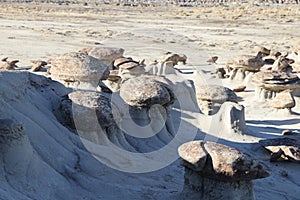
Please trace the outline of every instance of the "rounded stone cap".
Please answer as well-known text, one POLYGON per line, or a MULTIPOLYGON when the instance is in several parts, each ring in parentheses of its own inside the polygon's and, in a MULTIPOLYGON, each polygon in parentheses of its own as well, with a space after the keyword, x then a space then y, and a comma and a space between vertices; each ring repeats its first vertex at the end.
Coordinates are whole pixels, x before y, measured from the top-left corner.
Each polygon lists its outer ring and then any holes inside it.
POLYGON ((252 82, 259 87, 264 88, 268 90, 275 91, 281 91, 291 89, 295 89, 300 88, 300 80, 298 76, 297 75, 281 71, 262 71, 255 73, 252 77, 252 82))
POLYGON ((212 142, 204 141, 198 140, 200 141, 193 141, 185 143, 178 148, 178 152, 180 157, 184 160, 182 163, 184 166, 192 170, 199 172, 203 177, 225 181, 239 181, 244 180, 244 181, 268 177, 270 174, 266 169, 264 165, 258 162, 253 159, 248 155, 241 152, 236 149, 220 144, 212 142))
POLYGON ((248 71, 259 71, 260 68, 264 65, 264 61, 256 56, 248 55, 240 55, 242 56, 237 56, 227 61, 227 65, 234 68, 242 68, 248 71))
POLYGON ((185 165, 195 171, 202 171, 205 165, 206 165, 207 157, 208 156, 206 151, 204 148, 204 141, 190 141, 192 142, 185 143, 181 145, 178 149, 179 156, 185 161, 186 161, 185 165))
POLYGON ((197 99, 203 101, 203 100, 208 101, 210 101, 218 103, 223 103, 227 101, 237 102, 237 95, 230 89, 226 87, 218 85, 202 85, 196 87, 197 99))
POLYGON ((87 54, 96 58, 103 62, 107 65, 111 65, 116 59, 122 57, 125 50, 121 48, 105 47, 90 47, 80 50, 79 52, 87 54))
POLYGON ((136 107, 149 107, 155 104, 166 105, 172 104, 175 100, 173 92, 172 92, 167 85, 155 79, 155 77, 149 76, 138 76, 140 77, 132 78, 123 83, 120 90, 120 95, 128 105, 136 107))
POLYGON ((86 82, 101 80, 108 78, 109 72, 108 67, 97 59, 84 53, 73 52, 71 53, 67 53, 60 56, 52 60, 51 61, 51 65, 50 72, 53 79, 62 80, 62 81, 71 82, 79 81, 86 82))

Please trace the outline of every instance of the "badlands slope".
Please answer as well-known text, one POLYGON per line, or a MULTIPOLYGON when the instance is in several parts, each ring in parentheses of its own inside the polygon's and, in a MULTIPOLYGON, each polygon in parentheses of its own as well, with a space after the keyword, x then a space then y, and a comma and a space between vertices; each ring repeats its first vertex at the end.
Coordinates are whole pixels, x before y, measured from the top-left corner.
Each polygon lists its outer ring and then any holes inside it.
MULTIPOLYGON (((75 51, 87 46, 111 46, 125 48, 125 56, 130 56, 137 60, 146 59, 146 65, 161 57, 164 52, 169 51, 187 54, 188 60, 187 65, 177 66, 182 72, 180 79, 193 80, 195 84, 212 83, 233 88, 240 84, 211 76, 210 72, 220 66, 224 67, 227 60, 234 55, 255 53, 254 47, 261 45, 280 51, 291 51, 291 46, 299 40, 300 24, 300 7, 295 5, 275 5, 269 6, 247 5, 212 6, 195 8, 165 7, 127 7, 106 5, 85 7, 74 5, 68 6, 0 3, 1 57, 20 60, 19 67, 25 69, 30 66, 30 60, 47 60, 66 52, 75 51), (210 65, 205 61, 217 54, 219 59, 216 65, 210 65)), ((13 121, 2 121, 1 124, 11 124, 9 128, 14 130, 15 134, 1 138, 1 150, 0 199, 179 199, 184 182, 184 170, 178 159, 159 169, 150 171, 153 165, 133 157, 124 157, 122 153, 112 152, 110 148, 102 148, 100 154, 96 146, 82 139, 61 124, 57 119, 59 103, 62 97, 71 91, 63 85, 46 78, 43 73, 15 72, 0 72, 0 119, 9 119, 13 121), (130 173, 116 170, 125 165, 128 172, 133 172, 137 169, 150 168, 143 173, 130 173), (86 150, 95 149, 94 153, 86 150), (96 159, 102 158, 103 163, 96 159)), ((196 138, 213 140, 237 148, 262 162, 271 169, 271 177, 254 181, 254 192, 257 199, 300 199, 300 178, 299 163, 288 162, 269 163, 269 154, 256 142, 262 138, 270 138, 280 135, 284 129, 290 129, 296 132, 300 129, 300 99, 296 97, 296 107, 292 109, 293 113, 287 115, 271 110, 267 104, 254 100, 254 86, 249 84, 246 91, 238 94, 241 104, 245 106, 245 117, 249 133, 242 136, 230 137, 220 134, 219 127, 211 117, 204 116, 195 110, 192 99, 184 104, 175 103, 171 111, 175 131, 184 135, 175 145, 191 140, 190 133, 196 138)), ((154 139, 141 144, 148 145, 146 150, 156 150, 161 147, 153 143, 154 139)), ((162 154, 161 161, 176 154, 178 149, 172 148, 168 154, 162 154)))

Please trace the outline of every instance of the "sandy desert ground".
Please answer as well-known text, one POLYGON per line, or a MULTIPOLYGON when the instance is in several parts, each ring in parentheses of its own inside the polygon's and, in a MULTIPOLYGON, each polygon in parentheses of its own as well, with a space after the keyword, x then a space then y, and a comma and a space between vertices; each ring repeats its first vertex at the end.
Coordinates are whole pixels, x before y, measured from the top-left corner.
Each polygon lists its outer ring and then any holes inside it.
MULTIPOLYGON (((239 4, 209 5, 196 7, 162 6, 137 7, 109 5, 103 4, 69 5, 24 3, 0 3, 0 57, 20 61, 17 65, 21 68, 30 68, 31 60, 49 60, 61 54, 78 50, 91 46, 120 47, 125 49, 125 55, 138 60, 145 59, 146 65, 161 58, 165 52, 184 53, 187 57, 187 64, 177 66, 183 73, 181 77, 187 80, 193 80, 195 84, 215 84, 233 88, 245 83, 234 82, 227 79, 221 79, 209 73, 219 67, 225 67, 227 60, 235 55, 256 53, 255 47, 262 46, 281 52, 291 52, 293 45, 300 42, 300 6, 292 4, 239 4), (216 54, 219 58, 216 64, 207 64, 207 60, 216 54)), ((13 178, 13 173, 18 174, 15 169, 6 177, 14 193, 10 192, 9 186, 0 186, 0 199, 146 199, 178 199, 183 186, 183 169, 178 160, 162 169, 150 173, 134 174, 117 171, 103 165, 101 169, 94 166, 89 169, 89 165, 96 165, 96 161, 86 158, 85 173, 79 173, 76 178, 69 182, 61 176, 57 178, 56 173, 60 173, 60 167, 55 167, 56 163, 74 162, 74 155, 70 155, 70 160, 63 158, 52 158, 60 152, 72 151, 72 137, 62 136, 57 133, 66 131, 58 126, 54 119, 48 124, 42 124, 46 111, 39 107, 30 105, 33 96, 29 96, 24 104, 24 112, 18 103, 12 101, 1 105, 1 118, 8 116, 23 116, 26 124, 35 121, 45 129, 41 130, 33 125, 29 127, 29 141, 44 163, 41 170, 33 160, 30 168, 40 173, 36 175, 27 165, 26 180, 19 178, 13 178), (47 137, 39 136, 38 131, 42 131, 49 135, 55 132, 50 139, 59 143, 59 150, 43 147, 47 143, 47 137), (17 106, 18 114, 9 111, 10 107, 17 106), (40 184, 53 176, 54 178, 46 184, 40 184), (50 167, 55 169, 54 172, 44 172, 50 167), (68 139, 66 144, 57 140, 68 139), (29 119, 31 114, 36 116, 29 119), (37 176, 43 177, 40 181, 37 176)), ((272 110, 266 102, 256 101, 254 97, 254 86, 249 82, 245 91, 237 94, 240 99, 239 103, 245 107, 245 117, 247 126, 252 134, 228 138, 220 137, 218 142, 232 146, 250 154, 270 168, 272 173, 270 177, 253 181, 256 199, 284 199, 293 200, 300 199, 300 178, 299 163, 287 162, 270 163, 268 153, 255 144, 259 139, 280 136, 283 130, 288 129, 300 134, 300 97, 295 97, 296 105, 289 114, 272 110)), ((197 137, 203 138, 203 134, 211 134, 216 137, 213 132, 219 132, 214 128, 214 124, 204 117, 195 123, 190 120, 199 129, 197 137)), ((178 124, 180 117, 178 109, 174 107, 174 124, 178 124)), ((21 80, 15 80, 16 84, 22 84, 21 80)), ((12 76, 5 81, 13 80, 12 76)), ((189 130, 188 124, 185 130, 189 130)), ((13 168, 14 164, 8 165, 13 168)))

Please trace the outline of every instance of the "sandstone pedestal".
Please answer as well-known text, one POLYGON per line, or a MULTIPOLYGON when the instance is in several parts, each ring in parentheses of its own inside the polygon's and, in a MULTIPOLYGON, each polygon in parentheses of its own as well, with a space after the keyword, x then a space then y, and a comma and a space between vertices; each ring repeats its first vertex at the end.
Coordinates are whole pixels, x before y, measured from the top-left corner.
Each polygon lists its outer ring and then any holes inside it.
POLYGON ((183 198, 205 200, 209 200, 213 199, 220 200, 253 200, 254 198, 252 180, 267 177, 269 174, 264 165, 254 160, 248 155, 241 152, 233 148, 213 142, 197 141, 191 141, 180 146, 178 149, 179 156, 183 159, 182 164, 185 168, 185 176, 184 187, 181 195, 183 198))
POLYGON ((97 87, 100 80, 104 80, 108 77, 109 73, 108 67, 99 60, 93 57, 83 53, 71 52, 73 53, 67 53, 60 56, 50 61, 52 66, 50 69, 51 79, 57 80, 61 82, 68 87, 76 88, 81 89, 89 89, 96 90, 97 87))
POLYGON ((255 95, 256 99, 260 101, 263 101, 275 98, 277 94, 285 90, 289 90, 292 92, 300 89, 300 80, 298 76, 294 74, 281 71, 261 71, 252 76, 252 81, 255 86, 256 84, 255 95))
POLYGON ((263 54, 260 50, 256 56, 246 55, 237 56, 228 60, 226 66, 228 69, 232 69, 230 77, 231 80, 247 82, 249 81, 252 74, 259 71, 262 66, 264 65, 264 61, 262 59, 263 54))
POLYGON ((228 101, 231 102, 237 102, 237 97, 235 93, 231 90, 230 89, 223 86, 213 85, 199 85, 201 86, 196 86, 196 95, 198 104, 200 109, 204 114, 208 115, 212 115, 217 113, 223 103, 228 101))
POLYGON ((110 70, 114 69, 112 65, 115 60, 123 56, 123 54, 125 50, 121 48, 105 47, 89 47, 81 50, 78 52, 84 53, 91 56, 96 58, 102 62, 104 64, 108 66, 110 70))

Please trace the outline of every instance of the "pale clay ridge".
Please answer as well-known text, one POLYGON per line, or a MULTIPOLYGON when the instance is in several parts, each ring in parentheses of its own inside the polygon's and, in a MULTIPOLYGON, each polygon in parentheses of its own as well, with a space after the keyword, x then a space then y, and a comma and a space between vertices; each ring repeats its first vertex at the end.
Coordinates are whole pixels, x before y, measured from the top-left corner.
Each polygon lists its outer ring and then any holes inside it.
MULTIPOLYGON (((199 127, 197 123, 201 120, 201 129, 212 136, 225 139, 230 138, 234 141, 238 141, 246 137, 256 140, 246 126, 244 106, 237 104, 237 97, 234 92, 227 88, 219 86, 208 86, 203 94, 196 87, 197 97, 203 100, 219 103, 212 116, 203 116, 196 105, 195 92, 190 84, 186 80, 179 82, 180 72, 174 69, 174 63, 168 62, 160 64, 162 71, 156 70, 157 64, 148 68, 143 66, 144 70, 131 75, 135 76, 117 78, 112 76, 110 80, 119 81, 120 92, 97 92, 95 88, 70 85, 68 81, 95 85, 100 85, 99 80, 108 78, 108 68, 97 64, 102 62, 83 53, 69 53, 53 61, 63 69, 64 63, 71 64, 70 60, 74 59, 73 74, 85 68, 89 69, 95 67, 98 71, 98 82, 95 77, 86 80, 84 76, 76 76, 76 80, 61 77, 60 81, 64 80, 65 86, 72 86, 73 89, 69 89, 50 79, 27 73, 3 73, 9 77, 13 74, 21 77, 22 87, 17 87, 20 82, 14 83, 10 80, 6 84, 16 87, 15 94, 2 94, 5 99, 14 102, 15 99, 41 96, 43 103, 49 106, 42 112, 50 112, 56 126, 62 128, 58 133, 64 133, 66 138, 78 146, 87 148, 97 160, 104 164, 94 168, 84 170, 100 170, 106 166, 111 167, 104 169, 109 171, 113 168, 124 172, 148 172, 154 164, 158 169, 167 163, 172 163, 177 159, 174 151, 167 152, 168 156, 162 164, 160 156, 156 158, 152 151, 168 145, 179 134, 179 140, 171 146, 175 149, 181 144, 193 139, 188 130, 194 126, 199 127), (185 125, 183 130, 176 130, 171 113, 172 108, 182 107, 180 111, 193 117, 197 120, 189 125, 185 125), (211 129, 206 130, 203 126, 213 123, 211 129), (149 161, 149 169, 142 166, 149 161), (73 132, 75 128, 81 140, 73 132), (146 156, 138 156, 134 153, 141 153, 146 156), (153 73, 161 76, 146 75, 153 73), (95 59, 95 63, 88 61, 95 59), (67 60, 64 56, 72 58, 67 60), (32 92, 36 90, 38 95, 32 92), (104 74, 99 72, 104 70, 104 74), (136 162, 139 158, 141 162, 136 162)), ((202 178, 191 169, 186 169, 185 180, 186 182, 182 193, 175 198, 184 198, 188 196, 199 199, 202 194, 207 199, 231 199, 235 197, 239 199, 254 199, 253 188, 250 178, 251 173, 242 178, 233 176, 233 182, 224 182, 231 172, 225 172, 225 176, 221 181, 207 170, 202 178), (203 188, 205 182, 205 190, 199 195, 199 188, 203 188)), ((93 158, 90 154, 84 151, 68 147, 73 154, 69 159, 76 159, 74 166, 70 166, 66 163, 56 167, 61 167, 62 180, 77 180, 79 185, 88 183, 89 176, 84 175, 81 161, 83 153, 93 158)), ((0 130, 9 133, 5 141, 15 142, 28 140, 22 129, 18 124, 6 126, 0 130), (17 135, 13 132, 23 132, 17 135)), ((142 63, 130 60, 118 63, 118 75, 121 68, 130 70, 142 63)), ((28 142, 24 142, 24 149, 30 149, 35 148, 28 142)), ((70 192, 69 196, 81 195, 82 191, 70 192)), ((114 171, 110 176, 114 180, 120 175, 114 171)), ((95 186, 104 187, 100 177, 95 186)), ((215 155, 214 160, 218 160, 218 155, 211 151, 210 156, 215 155)), ((100 193, 92 189, 91 196, 100 193)), ((13 121, 3 120, 9 124, 13 124, 13 121)), ((260 178, 267 176, 267 172, 262 174, 260 178)), ((133 192, 131 196, 138 195, 138 192, 133 192)), ((269 81, 268 77, 262 79, 269 81)), ((59 184, 65 185, 61 180, 59 184)), ((115 186, 113 182, 109 187, 115 186)), ((215 143, 212 148, 217 148, 215 143)), ((70 72, 69 77, 74 76, 70 72)), ((35 151, 32 155, 38 155, 35 151)), ((202 169, 201 163, 198 167, 202 169)), ((37 149, 39 154, 41 149, 37 149)), ((28 109, 32 109, 29 105, 28 109)), ((121 192, 118 196, 122 196, 121 192)))
MULTIPOLYGON (((122 174, 107 167, 94 159, 90 153, 86 152, 79 138, 56 121, 55 115, 59 115, 58 109, 61 96, 68 93, 65 87, 58 83, 44 77, 24 72, 20 73, 7 73, 1 72, 1 80, 6 84, 1 84, 1 91, 6 88, 9 89, 5 95, 1 94, 2 96, 0 112, 1 117, 5 116, 9 118, 14 117, 22 121, 25 132, 24 136, 20 138, 13 137, 12 143, 8 144, 2 144, 1 157, 2 165, 9 171, 6 177, 7 182, 2 178, 2 188, 6 188, 7 193, 3 192, 0 194, 10 199, 59 199, 63 198, 72 199, 80 197, 87 197, 91 199, 104 196, 109 197, 114 188, 122 186, 115 183, 115 180, 119 179, 122 174), (25 107, 19 106, 19 100, 25 102, 25 107), (34 193, 27 191, 28 187, 35 189, 34 193), (43 174, 43 176, 36 176, 33 174, 43 174), (31 158, 36 161, 34 163, 30 162, 31 158), (36 106, 43 108, 39 111, 36 106), (17 89, 10 89, 18 85, 17 89), (47 187, 50 183, 53 187, 47 187), (98 188, 106 188, 104 191, 98 188), (30 165, 31 170, 27 171, 30 165), (31 181, 27 182, 30 176, 31 181), (13 163, 18 163, 17 167, 13 163), (82 185, 88 186, 88 189, 82 185), (54 114, 52 110, 56 110, 54 114), (104 174, 106 178, 102 178, 104 174), (24 187, 25 182, 27 187, 24 187)), ((124 190, 113 196, 117 198, 134 198, 140 196, 140 191, 135 191, 130 189, 130 194, 124 190)), ((132 182, 133 185, 139 182, 135 177, 125 179, 132 182)), ((111 161, 114 163, 123 157, 117 158, 116 161, 111 161)), ((15 125, 8 125, 11 127, 17 126, 15 125)), ((150 177, 144 177, 150 180, 150 177)), ((110 155, 107 150, 106 154, 110 155)))
MULTIPOLYGON (((95 155, 96 159, 115 169, 121 170, 123 163, 120 152, 111 157, 107 157, 103 160, 101 152, 107 148, 118 147, 126 151, 136 153, 146 153, 158 147, 162 147, 168 144, 176 134, 170 110, 175 100, 182 101, 181 96, 188 97, 193 101, 194 91, 179 91, 178 72, 173 70, 166 74, 169 78, 150 75, 145 75, 145 69, 135 74, 128 72, 131 76, 117 78, 112 73, 110 80, 119 82, 120 93, 112 93, 97 92, 94 87, 92 91, 75 91, 71 92, 66 90, 56 99, 51 109, 58 121, 71 130, 76 129, 85 147, 95 155), (173 78, 177 83, 172 86, 173 78), (162 107, 155 107, 158 103, 162 107), (101 149, 97 150, 99 145, 101 149)), ((219 86, 207 86, 205 91, 200 92, 197 84, 196 89, 198 100, 216 103, 210 108, 215 110, 209 118, 199 114, 195 117, 203 122, 217 122, 208 132, 219 138, 245 138, 252 134, 248 129, 245 122, 244 107, 236 103, 237 97, 234 92, 227 88, 219 86)), ((232 199, 234 194, 239 194, 239 199, 254 199, 252 182, 248 180, 239 180, 240 184, 227 181, 231 179, 225 176, 221 181, 204 177, 205 186, 207 191, 216 190, 218 194, 202 191, 201 195, 207 195, 207 198, 226 199, 232 199), (225 190, 230 192, 225 195, 225 190), (213 188, 209 186, 217 185, 213 188)), ((53 61, 57 63, 64 62, 69 64, 72 58, 76 63, 73 67, 73 73, 94 66, 99 70, 99 65, 90 65, 89 60, 95 58, 79 53, 64 54, 61 62, 59 58, 53 61), (64 56, 74 57, 66 59, 64 56)), ((195 198, 199 197, 199 188, 202 188, 197 180, 199 175, 186 168, 185 180, 187 181, 183 191, 179 196, 184 198, 188 194, 195 198)), ((108 68, 100 66, 100 71, 105 71, 104 75, 98 72, 98 82, 95 78, 89 80, 77 75, 77 81, 104 87, 99 80, 109 78, 107 74, 108 68)), ((129 59, 118 62, 113 62, 118 69, 118 76, 121 69, 132 70, 141 64, 129 59)), ((43 82, 53 82, 49 79, 40 79, 34 75, 30 75, 27 82, 36 89, 44 87, 43 82)), ((66 176, 73 178, 80 166, 77 162, 75 169, 64 166, 66 176)), ((164 69, 173 69, 174 63, 161 63, 164 69)), ((125 157, 131 159, 146 159, 143 157, 133 157, 129 154, 125 157)), ((135 170, 144 170, 141 165, 135 165, 135 170)), ((183 82, 184 88, 193 88, 188 84, 183 82)), ((71 79, 64 78, 67 87, 71 79)), ((14 141, 20 137, 13 136, 9 141, 14 141)), ((23 96, 28 91, 24 87, 23 96)), ((170 159, 175 155, 170 151, 170 159)), ((132 172, 130 168, 124 171, 132 172)), ((76 151, 75 156, 79 157, 76 151)), ((159 162, 156 167, 160 167, 159 162)), ((202 112, 206 109, 201 108, 202 112)), ((242 178, 238 175, 237 179, 242 178)), ((178 147, 179 143, 174 146, 178 147)))
POLYGON ((24 134, 24 132, 22 124, 18 124, 13 121, 14 120, 8 119, 0 119, 0 134, 1 132, 0 139, 0 143, 8 143, 13 140, 17 140, 21 138, 24 134))
MULTIPOLYGON (((66 114, 73 113, 76 119, 74 120, 75 124, 68 128, 76 127, 78 132, 82 137, 85 145, 89 145, 90 149, 94 143, 99 144, 104 147, 108 147, 113 144, 125 150, 135 152, 147 152, 152 150, 156 147, 148 144, 154 144, 162 146, 166 145, 175 135, 173 124, 168 106, 174 101, 173 98, 181 93, 172 94, 170 88, 166 88, 152 97, 146 89, 148 81, 150 85, 156 85, 160 87, 166 87, 170 84, 170 80, 161 77, 151 76, 142 76, 125 81, 121 86, 121 91, 133 92, 132 87, 141 92, 146 92, 141 96, 136 96, 136 100, 127 100, 140 103, 132 105, 126 113, 126 103, 115 94, 111 96, 108 94, 104 94, 94 91, 89 92, 81 91, 70 93, 61 85, 46 78, 26 73, 5 73, 8 77, 18 75, 23 76, 22 80, 26 82, 16 91, 18 95, 9 97, 7 93, 5 98, 15 99, 18 98, 27 98, 28 86, 40 93, 45 90, 50 91, 54 94, 59 91, 59 96, 54 96, 49 99, 55 100, 50 103, 49 111, 53 117, 64 119, 66 114), (140 127, 133 128, 129 126, 131 120, 141 126, 148 125, 146 129, 146 135, 136 135, 130 136, 127 134, 140 127), (123 118, 119 124, 115 124, 118 118, 112 119, 113 107, 119 111, 121 116, 133 116, 128 118, 123 118), (136 136, 147 137, 152 133, 156 133, 154 137, 145 141, 137 139, 136 136), (89 125, 89 123, 98 124, 94 120, 98 118, 92 115, 97 115, 100 120, 100 129, 89 125), (151 110, 151 105, 157 103, 161 104, 165 111, 158 109, 151 110), (135 79, 141 80, 140 84, 141 88, 133 85, 135 79), (85 120, 88 115, 93 117, 86 121, 82 121, 80 116, 84 116, 85 120), (71 101, 61 98, 68 93, 71 101), (115 106, 111 107, 110 99, 114 99, 115 106), (60 101, 66 101, 61 108, 60 101), (160 123, 161 131, 156 127, 160 123), (168 92, 169 98, 164 97, 168 92), (125 106, 125 110, 119 109, 125 106), (76 121, 79 118, 79 125, 76 121), (73 106, 69 106, 73 101, 73 106), (73 107, 72 111, 67 111, 73 107), (56 112, 52 113, 53 108, 56 112), (22 96, 18 96, 21 92, 22 96)), ((243 107, 234 103, 225 102, 218 113, 212 116, 213 121, 222 121, 219 127, 224 131, 222 137, 227 138, 228 134, 237 135, 248 134, 247 129, 245 124, 243 107)), ((66 174, 61 178, 74 179, 81 181, 86 181, 83 175, 80 171, 83 164, 78 159, 82 159, 81 154, 79 150, 75 150, 74 155, 70 156, 69 159, 76 158, 77 160, 73 168, 66 164, 61 169, 63 174, 66 174)), ((107 157, 106 165, 110 166, 112 163, 116 164, 118 159, 107 157)), ((66 138, 70 134, 74 134, 65 129, 60 131, 56 134, 67 133, 66 138)), ((241 189, 251 188, 251 184, 245 184, 241 189)), ((227 184, 221 184, 225 187, 232 187, 227 184)), ((72 141, 78 140, 74 135, 72 141)), ((185 96, 193 94, 185 92, 185 96)), ((179 78, 174 74, 174 80, 179 78)), ((16 86, 20 83, 12 83, 16 86)), ((70 195, 74 194, 78 193, 70 192, 70 195)), ((26 130, 27 121, 24 125, 26 130)), ((63 128, 61 124, 57 126, 63 128)), ((101 184, 97 182, 92 184, 101 184)), ((252 192, 246 192, 248 195, 252 192)), ((62 119, 61 123, 65 123, 62 119)), ((96 151, 94 155, 98 155, 96 151)), ((173 75, 170 75, 171 80, 173 75)), ((175 89, 173 85, 171 88, 175 89)), ((148 89, 152 91, 151 87, 148 89)), ((30 148, 26 146, 23 148, 30 148)))
MULTIPOLYGON (((227 58, 242 54, 254 55, 258 50, 270 55, 262 58, 265 64, 259 71, 269 71, 279 55, 278 52, 290 51, 287 58, 295 60, 292 73, 297 75, 298 50, 290 48, 289 44, 297 43, 299 28, 299 9, 294 5, 287 5, 270 4, 266 2, 240 3, 217 2, 195 8, 178 7, 188 5, 205 4, 210 2, 130 1, 125 5, 102 5, 113 1, 58 1, 54 0, 42 3, 35 1, 18 4, 10 1, 1 4, 1 56, 20 60, 13 72, 7 73, 0 72, 0 118, 12 120, 15 127, 23 126, 23 131, 16 131, 9 140, 1 145, 0 199, 129 199, 178 200, 184 185, 184 168, 180 166, 177 153, 178 145, 195 140, 213 141, 241 151, 253 156, 255 160, 268 166, 272 172, 270 177, 253 181, 253 184, 222 183, 218 189, 227 188, 226 192, 211 192, 216 200, 228 194, 227 199, 242 198, 238 194, 249 193, 243 199, 251 198, 253 193, 256 200, 275 199, 298 199, 300 195, 299 186, 299 162, 291 162, 275 163, 269 162, 270 153, 257 143, 260 139, 281 138, 282 130, 288 129, 295 134, 299 134, 299 98, 296 94, 297 90, 276 92, 276 96, 260 100, 255 98, 254 86, 250 79, 255 72, 248 72, 231 81, 225 67, 227 58), (87 46, 99 49, 114 47, 114 49, 126 49, 125 57, 131 57, 138 63, 144 59, 145 68, 131 68, 125 65, 127 71, 135 74, 127 80, 121 77, 117 68, 112 70, 107 62, 110 74, 107 80, 95 81, 94 87, 80 87, 90 85, 90 81, 59 84, 51 79, 15 72, 27 69, 34 65, 30 60, 42 60, 46 61, 66 52, 76 51, 87 46), (129 80, 144 74, 155 75, 157 80, 168 85, 178 99, 167 108, 160 104, 149 107, 139 107, 129 106, 119 95, 121 86, 129 80), (244 88, 237 92, 237 102, 225 102, 220 105, 220 110, 212 116, 203 115, 198 108, 194 89, 197 80, 203 85, 217 84, 231 89, 244 88), (180 62, 175 66, 171 60, 161 64, 153 60, 163 58, 162 54, 167 51, 186 54, 188 58, 185 66, 180 62), (218 60, 208 64, 206 60, 218 55, 218 60), (87 134, 86 139, 79 140, 77 134, 87 134), (76 111, 76 124, 71 118, 72 111, 76 111), (195 71, 203 72, 202 76, 194 77, 195 71), (291 112, 283 116, 281 112, 289 109, 291 112), (274 99, 274 106, 290 108, 273 108, 271 104, 274 99), (172 138, 171 134, 176 135, 174 143, 170 142, 172 138), (146 136, 162 131, 150 138, 146 136), (252 187, 254 193, 246 192, 252 187), (115 124, 109 113, 113 113, 115 124), (233 186, 241 190, 231 190, 233 186), (268 48, 255 49, 256 46, 268 48), (75 123, 78 131, 74 133, 75 123), (95 117, 86 117, 92 113, 95 117)), ((202 183, 208 193, 217 189, 212 180, 205 179, 202 183)), ((201 199, 194 190, 189 190, 188 195, 180 199, 201 199)), ((51 77, 46 71, 51 67, 48 65, 33 73, 51 77)), ((274 157, 281 156, 278 160, 295 151, 291 149, 290 153, 275 152, 274 157)), ((199 180, 195 173, 186 173, 186 179, 199 180)))
MULTIPOLYGON (((52 101, 47 103, 50 107, 46 108, 43 112, 47 112, 52 113, 52 119, 55 119, 54 115, 58 117, 62 114, 61 112, 60 105, 61 97, 65 95, 68 91, 64 87, 58 83, 46 78, 24 72, 20 73, 2 73, 9 81, 6 82, 6 85, 12 84, 13 85, 21 83, 15 83, 10 80, 14 76, 18 76, 23 77, 18 80, 22 82, 22 87, 19 87, 18 90, 10 90, 11 92, 6 94, 5 98, 12 100, 18 98, 29 98, 25 101, 31 104, 35 102, 34 98, 39 98, 43 99, 45 94, 48 100, 44 99, 43 102, 52 101), (53 91, 49 93, 44 93, 43 90, 53 91), (32 90, 37 92, 27 93, 32 90), (51 110, 56 110, 53 114, 51 110), (18 96, 22 93, 22 97, 18 96), (12 94, 17 93, 16 96, 12 94), (26 88, 32 88, 29 90, 26 88), (45 110, 50 109, 47 111, 45 110)), ((104 132, 101 132, 101 139, 96 141, 94 137, 89 137, 85 138, 93 142, 98 142, 105 145, 105 140, 108 144, 113 143, 121 148, 135 152, 136 151, 144 151, 146 152, 155 147, 153 145, 149 146, 149 141, 146 141, 143 145, 143 139, 139 143, 135 143, 137 139, 124 135, 122 130, 112 124, 112 126, 106 123, 109 127, 103 127, 104 132)), ((87 177, 79 171, 86 170, 99 170, 102 168, 98 168, 99 164, 96 164, 94 168, 90 169, 91 168, 82 169, 83 163, 80 162, 81 159, 88 159, 81 150, 78 149, 74 151, 76 152, 70 153, 75 150, 67 146, 69 153, 65 154, 69 156, 69 158, 64 160, 66 163, 61 165, 57 170, 62 172, 63 176, 59 176, 60 181, 57 181, 57 184, 64 184, 62 180, 67 179, 75 179, 80 182, 85 182, 87 177), (67 163, 74 163, 73 167, 68 164, 67 163), (69 161, 71 158, 72 162, 69 161)), ((76 92, 70 94, 70 98, 74 101, 75 104, 83 106, 80 110, 73 110, 74 112, 78 112, 78 114, 86 115, 86 112, 82 109, 93 110, 97 109, 99 105, 101 109, 102 104, 98 104, 99 101, 96 99, 101 96, 97 96, 97 92, 85 93, 76 92), (92 93, 96 95, 96 97, 93 101, 92 93), (85 94, 87 99, 85 101, 85 94), (76 100, 79 96, 81 98, 76 100)), ((131 108, 130 112, 134 115, 133 119, 137 124, 141 125, 145 125, 145 122, 149 121, 149 117, 148 112, 152 112, 152 116, 151 120, 155 123, 161 123, 161 120, 164 119, 163 113, 159 114, 162 111, 156 110, 157 114, 154 113, 147 108, 139 109, 131 108), (159 117, 159 118, 155 118, 155 116, 159 117), (162 115, 161 117, 158 116, 162 115)), ((162 127, 166 126, 160 133, 156 134, 155 138, 152 138, 152 143, 157 145, 161 142, 161 145, 166 145, 170 139, 174 136, 174 131, 172 127, 172 120, 166 120, 167 125, 162 125, 162 127)), ((56 134, 49 136, 54 138, 65 137, 65 140, 59 140, 63 143, 67 142, 68 145, 70 145, 74 142, 78 143, 76 136, 72 136, 73 133, 70 132, 57 122, 51 122, 56 124, 58 130, 56 134), (72 138, 71 141, 66 138, 72 138)), ((37 120, 39 123, 44 124, 41 120, 45 120, 46 118, 41 116, 45 115, 38 110, 39 115, 36 116, 35 121, 37 120)), ((25 130, 28 130, 28 128, 36 126, 32 124, 32 121, 25 120, 24 123, 25 130)), ((41 154, 41 158, 48 151, 37 149, 37 152, 33 155, 41 154)), ((101 115, 107 120, 112 120, 111 116, 108 118, 104 116, 110 116, 110 109, 108 109, 105 115, 101 115)), ((46 138, 45 131, 40 132, 38 127, 36 132, 32 132, 32 134, 38 134, 34 136, 42 134, 46 138)), ((69 192, 70 199, 72 195, 79 195, 81 189, 76 192, 69 192)), ((154 124, 150 127, 154 128, 152 132, 157 133, 157 125, 154 124)), ((28 149, 32 148, 29 143, 25 143, 24 148, 28 149)), ((105 97, 103 102, 103 106, 107 106, 108 101, 106 101, 107 97, 105 97)), ((43 184, 40 184, 41 187, 49 182, 43 179, 43 184)), ((30 105, 26 108, 30 110, 32 109, 36 112, 38 111, 32 108, 30 105)), ((101 177, 98 182, 92 184, 101 185, 101 184, 101 177)), ((4 108, 10 108, 10 106, 4 106, 1 110, 2 114, 4 108)), ((61 147, 56 150, 60 151, 65 152, 61 147)), ((35 190, 39 190, 37 185, 33 185, 37 189, 35 190)), ((167 118, 170 117, 167 109, 167 118)), ((98 192, 93 191, 94 196, 98 192)), ((50 163, 59 161, 54 160, 50 162, 50 163)), ((36 171, 40 170, 38 165, 36 171)), ((80 131, 80 124, 78 128, 79 133, 80 131)), ((68 190, 73 191, 72 187, 68 190)), ((53 178, 58 176, 53 175, 52 174, 53 178)), ((8 103, 2 102, 3 105, 8 103)), ((61 159, 58 155, 57 159, 61 159)), ((33 143, 34 147, 37 144, 33 143)), ((124 125, 128 124, 124 118, 126 123, 124 125)), ((89 132, 84 131, 85 134, 89 132)), ((28 136, 31 137, 31 134, 28 136)), ((88 145, 92 145, 91 143, 88 145)), ((113 176, 114 172, 111 176, 113 176)), ((104 187, 103 185, 100 187, 104 187)), ((42 197, 45 199, 46 197, 42 197)))

